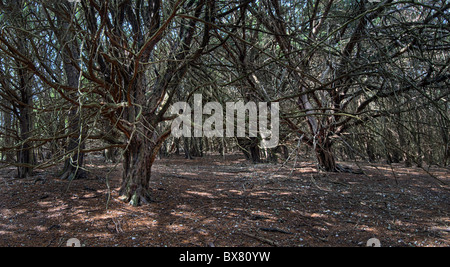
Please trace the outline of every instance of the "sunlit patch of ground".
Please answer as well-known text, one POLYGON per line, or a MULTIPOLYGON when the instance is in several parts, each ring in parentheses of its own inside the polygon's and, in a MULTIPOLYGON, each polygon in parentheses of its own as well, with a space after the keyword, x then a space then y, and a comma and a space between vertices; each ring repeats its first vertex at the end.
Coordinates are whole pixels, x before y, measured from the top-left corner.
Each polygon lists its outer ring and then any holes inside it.
POLYGON ((96 159, 90 161, 88 167, 91 171, 88 178, 70 183, 56 179, 53 171, 38 172, 36 177, 18 180, 11 177, 11 170, 0 170, 0 246, 65 246, 68 239, 77 237, 84 246, 329 246, 365 246, 368 239, 375 237, 381 241, 382 246, 450 246, 450 189, 439 181, 450 183, 449 170, 433 168, 425 170, 418 168, 405 168, 401 165, 361 164, 365 173, 361 175, 346 173, 318 173, 312 163, 298 163, 296 167, 271 164, 250 164, 238 156, 227 156, 226 161, 221 157, 209 157, 188 161, 182 158, 157 160, 151 185, 151 191, 154 202, 147 206, 134 208, 117 200, 121 174, 120 168, 111 171, 112 166, 96 159))

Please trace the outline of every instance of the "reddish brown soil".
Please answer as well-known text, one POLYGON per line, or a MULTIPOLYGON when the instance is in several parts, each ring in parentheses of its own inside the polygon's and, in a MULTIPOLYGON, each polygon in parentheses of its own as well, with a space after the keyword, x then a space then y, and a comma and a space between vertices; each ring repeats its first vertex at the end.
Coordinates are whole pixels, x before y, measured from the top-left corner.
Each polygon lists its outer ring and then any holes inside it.
MULTIPOLYGON (((55 170, 37 173, 35 177, 20 180, 12 178, 14 170, 6 169, 0 170, 0 246, 66 246, 67 239, 78 238, 84 246, 150 246, 154 247, 205 246, 249 247, 270 246, 365 246, 368 239, 375 237, 381 241, 382 246, 450 246, 450 189, 418 168, 403 168, 399 165, 362 165, 366 175, 343 173, 333 174, 318 173, 311 163, 297 164, 297 167, 268 164, 253 165, 237 156, 228 156, 225 160, 221 157, 210 157, 188 161, 180 158, 157 160, 152 181, 153 204, 135 208, 119 201, 117 193, 120 185, 120 165, 115 169, 96 158, 88 159, 88 168, 91 172, 87 179, 70 182, 55 179, 55 170)), ((450 184, 450 171, 433 168, 430 173, 446 183, 450 184)))

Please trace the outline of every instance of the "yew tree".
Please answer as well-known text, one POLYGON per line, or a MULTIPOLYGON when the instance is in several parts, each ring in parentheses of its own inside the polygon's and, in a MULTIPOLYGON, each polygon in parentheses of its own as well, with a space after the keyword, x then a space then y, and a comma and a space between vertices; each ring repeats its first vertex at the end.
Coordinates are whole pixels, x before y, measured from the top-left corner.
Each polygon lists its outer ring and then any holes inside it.
MULTIPOLYGON (((192 0, 161 1, 157 0, 122 1, 117 0, 105 1, 90 0, 86 1, 22 1, 24 7, 39 18, 27 33, 29 49, 35 55, 31 57, 14 42, 15 33, 12 27, 3 27, 0 39, 0 52, 22 66, 21 71, 29 73, 38 79, 43 85, 57 93, 69 109, 71 116, 68 128, 73 127, 65 137, 71 138, 69 150, 73 153, 67 164, 74 166, 82 158, 75 156, 85 151, 83 141, 90 139, 101 139, 116 147, 123 148, 123 178, 120 194, 123 200, 134 205, 146 203, 151 199, 148 192, 152 165, 163 142, 170 134, 170 129, 158 131, 158 125, 168 119, 165 115, 171 103, 172 98, 189 69, 198 62, 208 47, 211 37, 210 33, 216 16, 216 1, 192 0), (55 56, 55 60, 50 61, 46 58, 40 56, 38 49, 45 46, 46 54, 55 56), (101 123, 108 125, 109 132, 93 129, 101 123)), ((70 177, 74 179, 73 170, 69 169, 70 177)))
MULTIPOLYGON (((296 131, 302 141, 312 147, 315 152, 318 164, 324 171, 339 171, 333 147, 335 143, 357 126, 363 125, 375 119, 392 115, 381 103, 387 98, 396 104, 388 109, 398 114, 404 111, 398 97, 413 91, 432 102, 427 92, 431 90, 446 91, 449 85, 448 22, 448 13, 450 5, 447 1, 401 1, 387 0, 378 2, 362 0, 356 1, 317 0, 307 1, 263 0, 252 3, 249 7, 249 11, 264 28, 258 30, 272 37, 274 50, 264 50, 266 61, 276 62, 281 68, 276 75, 280 85, 276 88, 270 87, 278 96, 272 101, 281 101, 284 108, 283 119, 292 131, 296 131)), ((267 94, 262 88, 256 90, 262 96, 267 94)))

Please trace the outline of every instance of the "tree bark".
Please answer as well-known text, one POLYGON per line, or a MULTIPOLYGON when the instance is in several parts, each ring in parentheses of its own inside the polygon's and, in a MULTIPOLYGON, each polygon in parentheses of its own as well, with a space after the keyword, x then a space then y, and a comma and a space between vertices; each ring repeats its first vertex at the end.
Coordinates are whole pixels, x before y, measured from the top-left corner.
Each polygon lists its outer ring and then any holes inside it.
MULTIPOLYGON (((153 164, 163 143, 170 135, 170 130, 167 131, 159 135, 155 132, 148 129, 154 129, 156 128, 149 125, 144 126, 142 125, 139 130, 145 135, 133 135, 129 141, 129 144, 124 151, 123 164, 122 184, 119 194, 121 200, 128 203, 133 206, 138 206, 152 202, 149 185, 151 177, 153 164)), ((148 117, 146 121, 151 121, 148 117)))
POLYGON ((259 139, 255 137, 238 137, 237 140, 239 146, 241 151, 242 151, 246 158, 246 159, 250 160, 254 163, 258 163, 262 162, 261 157, 261 153, 260 149, 258 145, 259 143, 259 139))
POLYGON ((18 153, 18 169, 17 167, 18 174, 18 178, 26 178, 32 175, 32 154, 31 147, 27 139, 29 138, 31 129, 31 118, 29 110, 27 107, 20 108, 20 114, 21 114, 19 119, 20 123, 20 141, 22 144, 18 153))
POLYGON ((373 163, 376 162, 376 157, 375 153, 374 146, 372 145, 370 140, 367 140, 366 147, 366 154, 367 152, 369 162, 373 163))
MULTIPOLYGON (((85 176, 85 173, 82 169, 84 158, 84 154, 80 150, 84 149, 84 144, 82 141, 84 134, 82 130, 81 119, 82 110, 75 106, 69 112, 68 117, 69 125, 68 129, 71 134, 76 134, 78 137, 70 137, 69 140, 66 151, 71 154, 69 158, 67 158, 60 176, 60 179, 66 179, 71 180, 81 178, 85 176)), ((62 55, 64 71, 65 71, 67 85, 72 88, 79 88, 79 79, 80 73, 74 65, 76 61, 80 59, 80 50, 77 43, 77 38, 71 34, 69 22, 59 17, 57 17, 63 28, 67 28, 69 30, 62 33, 58 32, 58 37, 62 46, 62 55)), ((81 96, 76 92, 71 92, 69 96, 73 99, 76 99, 81 96)))
POLYGON ((315 149, 316 155, 320 168, 321 168, 325 171, 330 172, 336 172, 337 170, 336 166, 336 162, 334 154, 332 150, 332 143, 329 141, 325 141, 321 144, 317 144, 315 149))
MULTIPOLYGON (((13 145, 12 139, 10 135, 10 132, 12 128, 12 121, 13 117, 12 116, 11 111, 4 111, 3 114, 4 131, 5 136, 3 142, 4 140, 4 145, 5 147, 9 147, 13 145)), ((2 160, 7 161, 5 162, 10 163, 14 161, 14 156, 12 152, 11 151, 7 151, 2 153, 2 160)), ((5 106, 9 106, 9 105, 5 100, 5 106)))
MULTIPOLYGON (((85 130, 83 132, 81 125, 80 116, 82 111, 75 108, 70 110, 68 115, 69 125, 69 132, 78 136, 79 137, 70 137, 69 140, 66 151, 71 154, 66 160, 63 169, 60 176, 60 179, 66 179, 71 180, 81 178, 85 176, 85 173, 82 169, 83 164, 84 160, 84 153, 80 152, 85 146, 82 141, 85 130)), ((78 80, 77 73, 76 69, 72 66, 66 66, 66 70, 68 78, 68 82, 69 86, 76 88, 78 87, 78 80)))
POLYGON ((155 148, 153 144, 146 141, 147 140, 136 135, 130 142, 129 148, 124 151, 123 176, 122 185, 119 193, 122 200, 134 206, 138 206, 143 204, 147 204, 151 202, 151 197, 149 191, 149 184, 151 176, 151 170, 154 160, 153 153, 155 148))
MULTIPOLYGON (((439 122, 439 126, 441 133, 442 139, 444 146, 442 162, 443 166, 448 166, 450 163, 450 143, 449 130, 448 132, 449 127, 448 120, 442 116, 441 117, 439 122)), ((447 111, 447 105, 444 110, 447 111)))
MULTIPOLYGON (((20 88, 21 103, 19 107, 19 141, 21 142, 21 146, 17 156, 18 162, 18 178, 26 178, 32 175, 32 154, 33 156, 31 145, 27 139, 30 137, 32 129, 32 116, 31 112, 32 106, 32 93, 30 85, 31 77, 22 64, 18 62, 19 68, 20 68, 18 72, 20 88)), ((26 49, 20 44, 19 50, 22 51, 26 49)))
POLYGON ((185 158, 188 159, 193 159, 192 155, 191 154, 191 147, 190 142, 191 144, 191 138, 185 137, 183 139, 184 146, 184 150, 185 158))

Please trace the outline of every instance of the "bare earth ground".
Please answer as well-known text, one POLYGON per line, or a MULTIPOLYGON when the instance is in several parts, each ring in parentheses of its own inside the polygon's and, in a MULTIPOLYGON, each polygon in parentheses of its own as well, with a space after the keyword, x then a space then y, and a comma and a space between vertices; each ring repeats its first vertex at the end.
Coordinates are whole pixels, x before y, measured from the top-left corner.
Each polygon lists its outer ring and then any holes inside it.
MULTIPOLYGON (((0 170, 0 246, 66 246, 67 239, 78 238, 84 246, 142 246, 167 247, 194 246, 199 247, 212 246, 241 247, 278 246, 294 247, 301 246, 365 246, 368 239, 375 237, 381 241, 382 246, 450 246, 450 196, 449 187, 440 185, 438 181, 417 168, 404 168, 400 165, 394 165, 395 173, 389 165, 363 164, 364 175, 345 173, 332 174, 318 173, 313 163, 298 164, 296 168, 270 164, 249 164, 238 156, 227 156, 226 160, 217 156, 189 161, 181 158, 164 159, 156 162, 152 183, 153 204, 146 206, 134 208, 117 200, 120 183, 120 166, 115 170, 96 157, 88 160, 89 178, 70 182, 55 179, 56 169, 38 173, 33 178, 18 180, 11 177, 16 173, 12 170, 0 170), (111 194, 108 198, 108 184, 111 194)), ((450 184, 450 171, 433 168, 432 173, 445 183, 450 184)))

